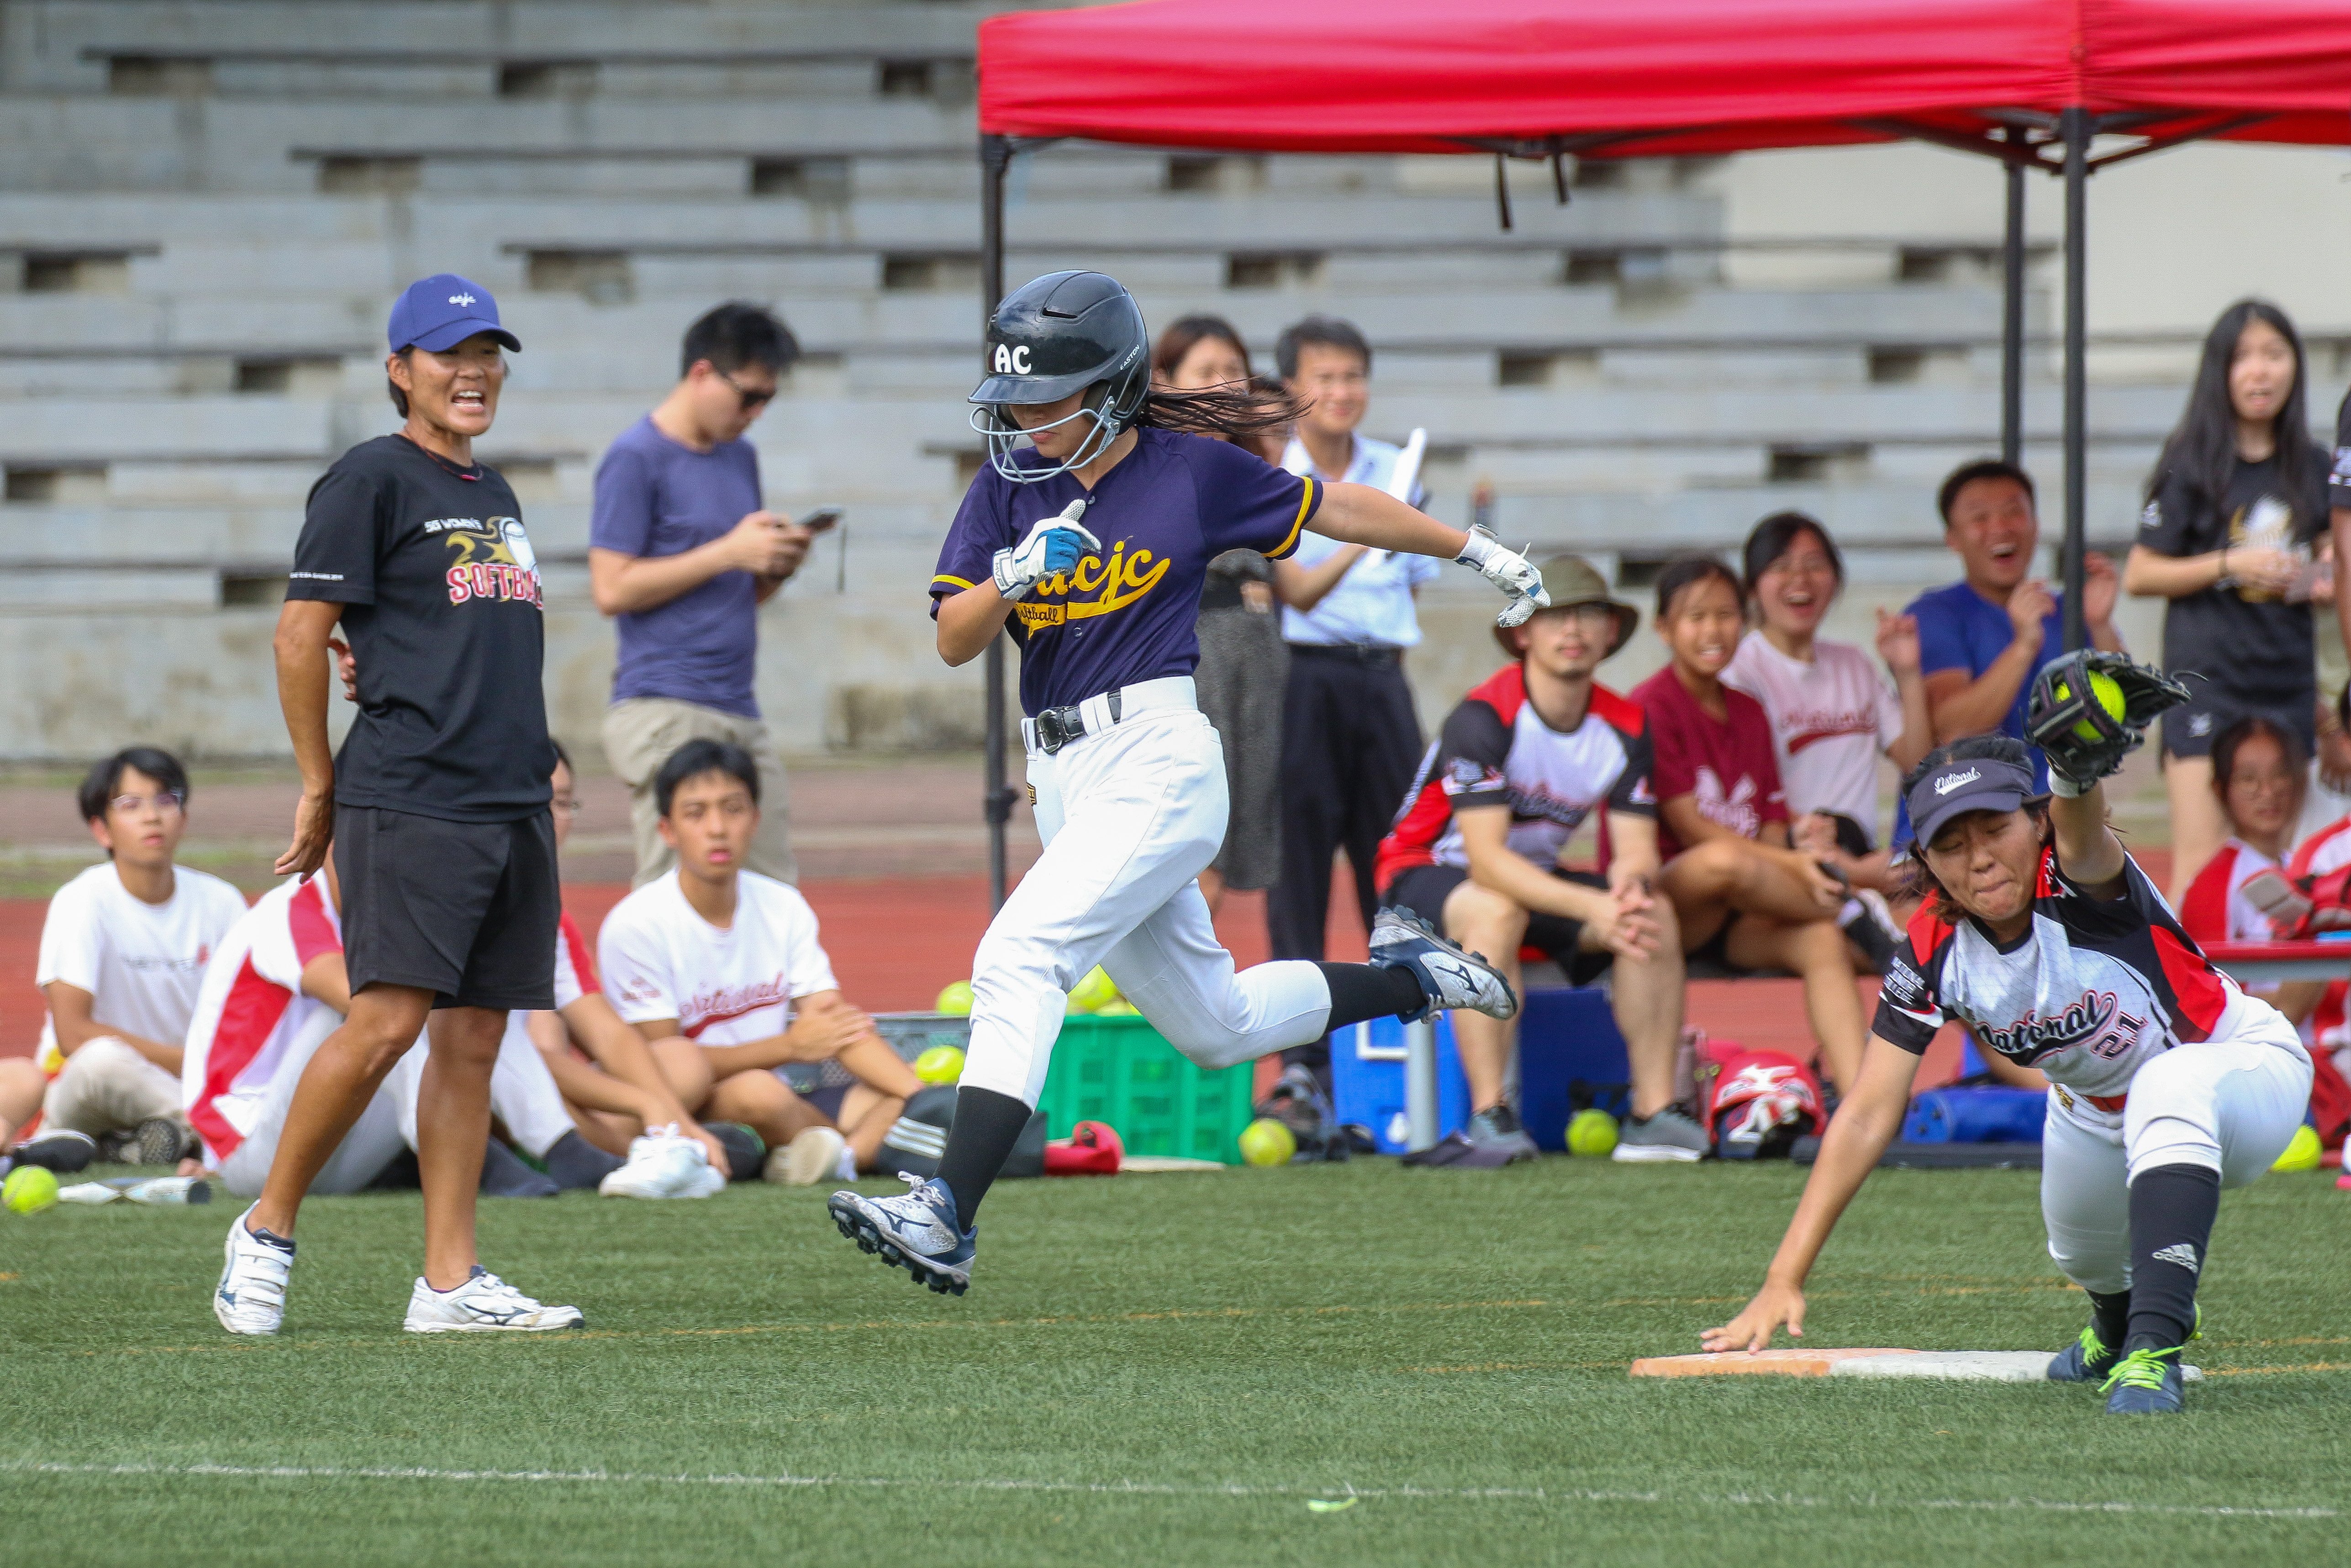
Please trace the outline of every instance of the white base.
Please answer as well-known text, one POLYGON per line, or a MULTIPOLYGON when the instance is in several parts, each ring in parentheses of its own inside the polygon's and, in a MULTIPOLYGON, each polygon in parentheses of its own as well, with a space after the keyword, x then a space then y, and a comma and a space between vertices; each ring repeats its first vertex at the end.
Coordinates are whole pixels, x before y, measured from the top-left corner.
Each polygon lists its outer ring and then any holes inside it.
MULTIPOLYGON (((2045 1382, 2052 1354, 2044 1351, 1920 1352, 1837 1360, 1831 1368, 1831 1376, 1878 1378, 1921 1378, 2026 1383, 2045 1382)), ((2183 1378, 2190 1383, 2202 1380, 2199 1367, 2182 1366, 2183 1378)))

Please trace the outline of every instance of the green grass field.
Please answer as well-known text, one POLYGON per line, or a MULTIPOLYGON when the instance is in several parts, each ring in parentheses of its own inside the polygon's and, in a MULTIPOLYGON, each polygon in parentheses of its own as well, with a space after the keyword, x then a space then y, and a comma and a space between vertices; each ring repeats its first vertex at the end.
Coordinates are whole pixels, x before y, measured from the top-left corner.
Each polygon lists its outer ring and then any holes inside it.
MULTIPOLYGON (((1634 1356, 1687 1350, 1750 1290, 1795 1197, 1801 1170, 1635 1167, 1555 1159, 1499 1173, 1417 1173, 1388 1164, 1004 1185, 988 1202, 973 1293, 935 1298, 837 1238, 814 1190, 737 1189, 709 1202, 634 1205, 587 1197, 484 1204, 485 1259, 536 1294, 581 1304, 590 1326, 569 1335, 422 1339, 398 1330, 419 1247, 413 1194, 319 1201, 306 1210, 287 1333, 257 1344, 221 1334, 206 1301, 232 1207, 0 1214, 0 1542, 19 1563, 2279 1563, 2333 1560, 2351 1517, 2349 1198, 2322 1176, 2276 1177, 2224 1202, 2195 1359, 2214 1372, 2180 1420, 2108 1420, 2085 1389, 1815 1380, 1630 1380, 1634 1356)), ((1813 1342, 1947 1348, 2057 1347, 2077 1330, 2082 1306, 2045 1262, 2030 1174, 1892 1172, 1866 1188, 1814 1280, 1813 1342)))

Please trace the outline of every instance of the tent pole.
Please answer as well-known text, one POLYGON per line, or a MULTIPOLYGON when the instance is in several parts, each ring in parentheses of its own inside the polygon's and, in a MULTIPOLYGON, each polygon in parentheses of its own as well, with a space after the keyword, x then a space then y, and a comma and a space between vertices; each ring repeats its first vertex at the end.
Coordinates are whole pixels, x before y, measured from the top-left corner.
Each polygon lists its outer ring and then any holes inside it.
MULTIPOLYGON (((2003 262, 2003 311, 2001 404, 2001 459, 2014 465, 2022 463, 2022 445, 2026 201, 2022 164, 2011 161, 2003 164, 2006 185, 2006 225, 2003 262)), ((2011 143, 2022 143, 2024 132, 2012 127, 2005 134, 2011 143)))
POLYGON ((2064 434, 2065 477, 2063 558, 2065 646, 2069 652, 2087 646, 2084 596, 2086 486, 2085 460, 2086 215, 2085 184, 2093 119, 2085 108, 2068 108, 2060 118, 2064 146, 2066 292, 2064 334, 2064 434))
MULTIPOLYGON (((1006 780, 1007 722, 1005 636, 1000 633, 989 643, 985 656, 985 702, 984 810, 987 824, 991 909, 999 909, 1006 901, 1008 879, 1007 831, 1015 794, 1006 780)), ((1003 229, 1006 172, 1013 152, 1008 139, 999 135, 985 134, 980 138, 982 237, 980 274, 983 329, 1004 293, 1003 229)))

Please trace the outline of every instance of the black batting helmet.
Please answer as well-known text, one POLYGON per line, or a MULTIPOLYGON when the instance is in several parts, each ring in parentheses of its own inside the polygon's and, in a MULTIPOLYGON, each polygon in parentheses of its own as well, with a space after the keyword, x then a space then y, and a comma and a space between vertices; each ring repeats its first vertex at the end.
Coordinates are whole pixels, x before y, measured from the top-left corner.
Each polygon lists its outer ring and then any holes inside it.
POLYGON ((1141 415, 1149 388, 1149 342, 1144 317, 1130 293, 1113 278, 1096 272, 1069 271, 1040 276, 1006 297, 988 319, 986 336, 986 376, 971 396, 973 428, 987 438, 991 465, 1013 482, 1034 483, 1083 465, 1096 457, 1141 415), (1011 417, 1011 406, 1052 403, 1081 392, 1086 395, 1081 408, 1061 422, 1088 418, 1095 427, 1067 461, 1055 466, 1020 467, 1009 460, 1025 430, 1011 417))

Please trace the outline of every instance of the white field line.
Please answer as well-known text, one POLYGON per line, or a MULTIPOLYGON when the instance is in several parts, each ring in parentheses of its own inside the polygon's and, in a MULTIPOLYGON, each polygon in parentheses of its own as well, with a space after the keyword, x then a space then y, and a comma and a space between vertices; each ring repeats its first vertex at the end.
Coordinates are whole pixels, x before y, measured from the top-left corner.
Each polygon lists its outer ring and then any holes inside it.
POLYGON ((1192 1497, 1468 1500, 1512 1500, 1599 1504, 1702 1505, 1763 1509, 1973 1511, 2335 1521, 2345 1514, 2337 1509, 2175 1505, 2018 1498, 1973 1500, 1888 1498, 1874 1495, 1832 1498, 1771 1492, 1681 1493, 1560 1488, 1303 1487, 1238 1484, 1196 1485, 1133 1481, 1061 1482, 1011 1479, 936 1479, 916 1478, 724 1474, 661 1474, 581 1470, 504 1470, 410 1468, 69 1463, 30 1459, 0 1459, 0 1474, 187 1479, 416 1481, 433 1483, 632 1485, 731 1488, 819 1489, 1192 1497))

